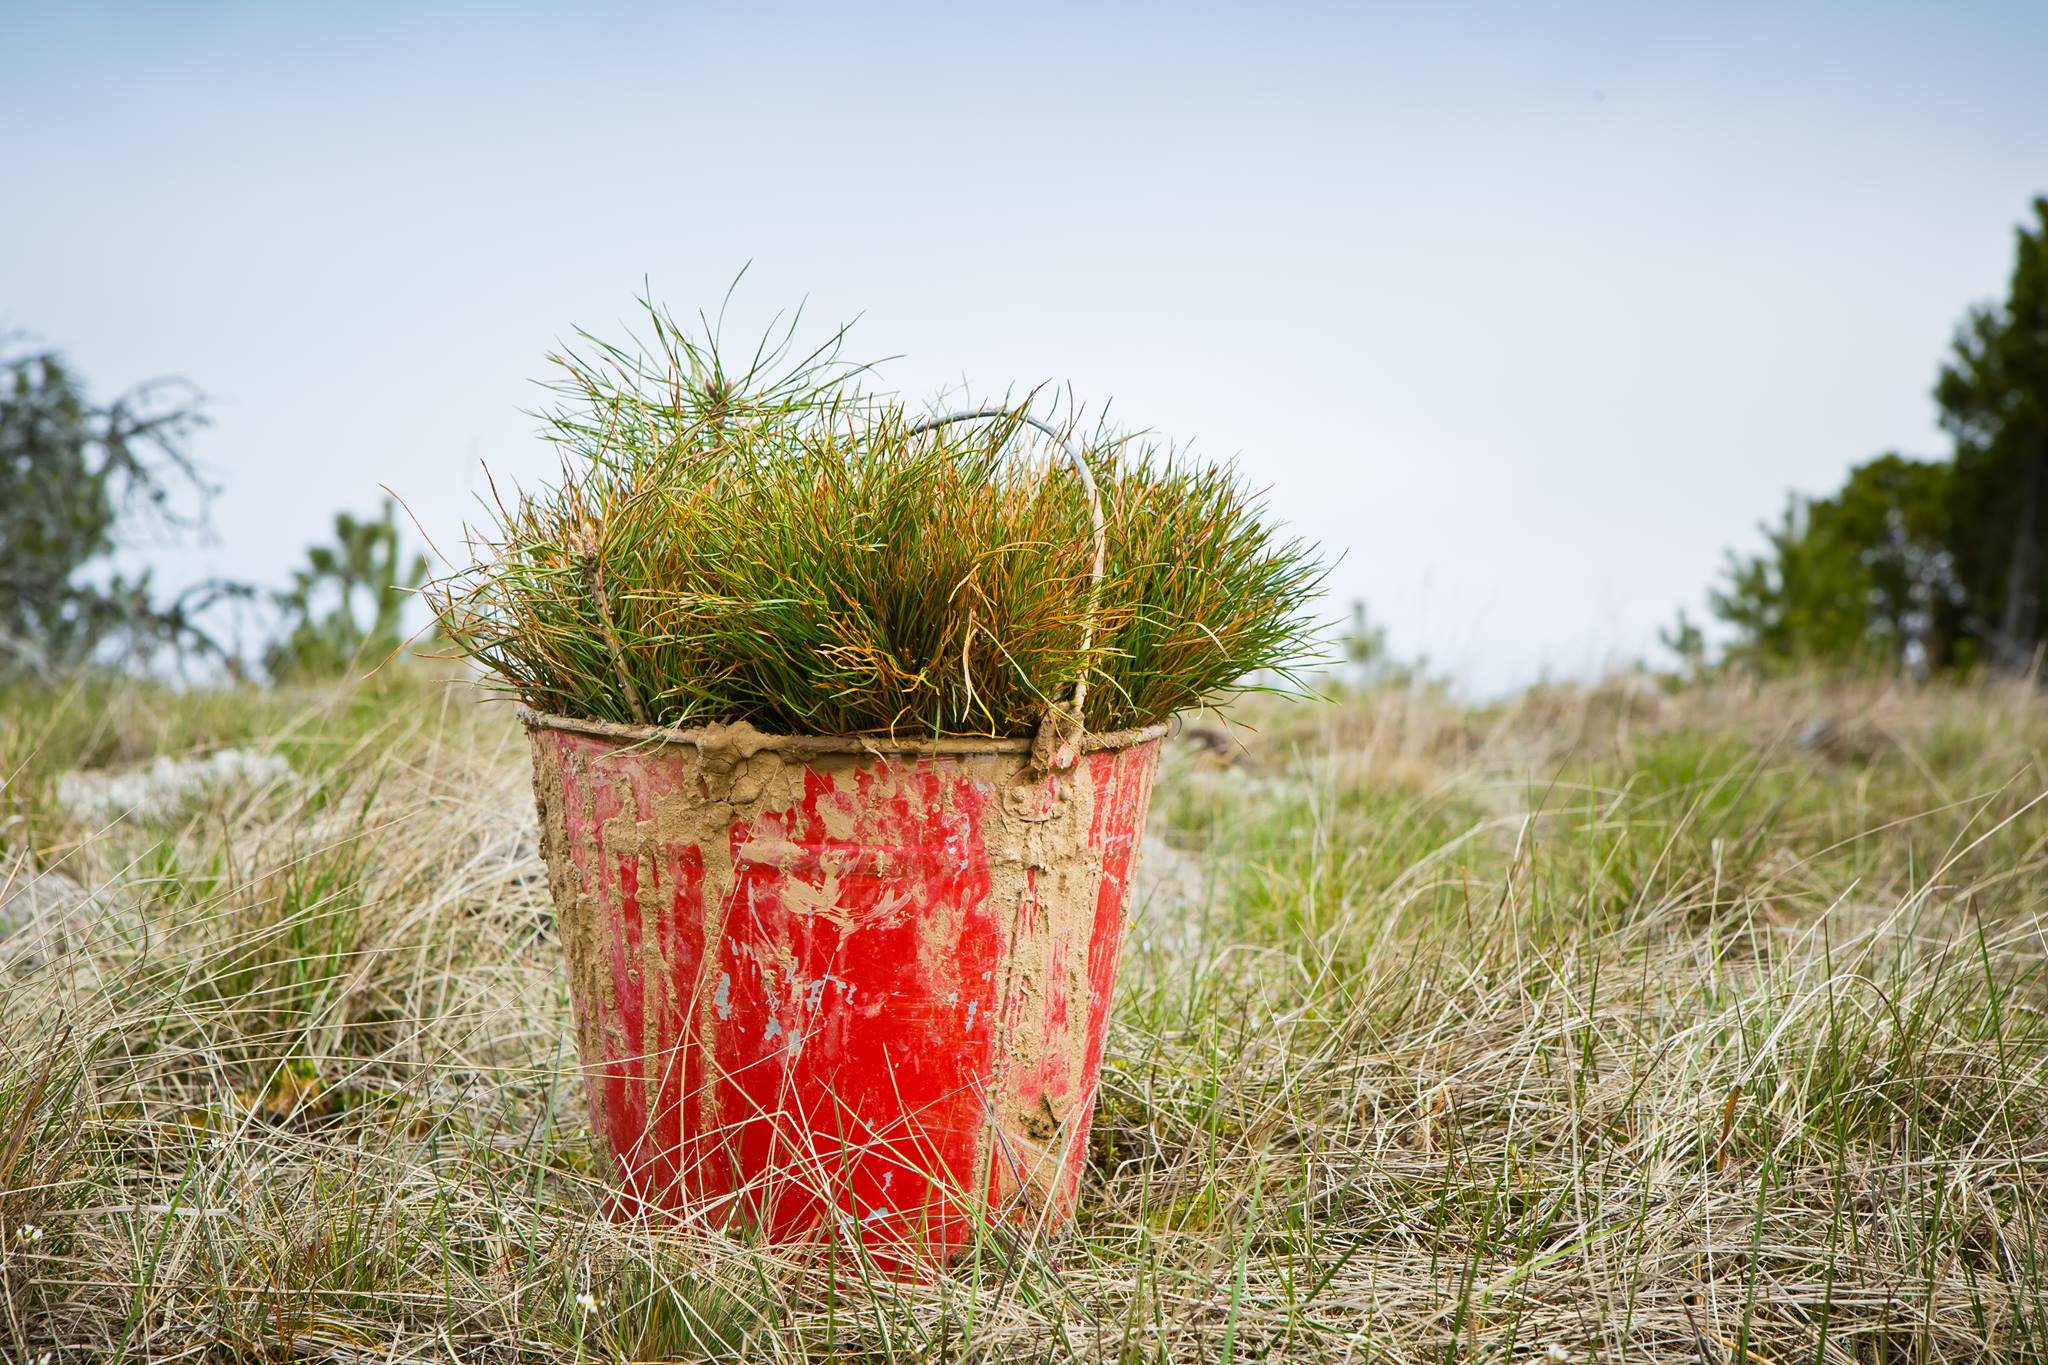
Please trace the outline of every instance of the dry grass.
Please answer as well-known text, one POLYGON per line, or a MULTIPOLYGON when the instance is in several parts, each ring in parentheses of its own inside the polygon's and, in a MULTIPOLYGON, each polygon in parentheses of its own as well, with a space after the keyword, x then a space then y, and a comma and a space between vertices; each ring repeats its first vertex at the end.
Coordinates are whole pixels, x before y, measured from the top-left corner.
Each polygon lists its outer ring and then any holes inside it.
POLYGON ((6 976, 0 1016, 0 1351, 60 1359, 1372 1360, 2048 1361, 2048 930, 2044 917, 2048 704, 2022 689, 1921 690, 1871 683, 1545 692, 1479 712, 1411 692, 1271 710, 1246 750, 1182 737, 1161 775, 1145 901, 1132 928, 1079 1228, 1013 1257, 997 1247, 927 1284, 836 1276, 695 1230, 652 1233, 600 1222, 519 738, 504 711, 400 679, 373 691, 221 698, 11 696, 0 713, 5 852, 100 890, 107 912, 71 952, 6 976), (89 829, 54 806, 52 778, 69 765, 275 738, 296 774, 268 790, 217 792, 172 820, 89 829))

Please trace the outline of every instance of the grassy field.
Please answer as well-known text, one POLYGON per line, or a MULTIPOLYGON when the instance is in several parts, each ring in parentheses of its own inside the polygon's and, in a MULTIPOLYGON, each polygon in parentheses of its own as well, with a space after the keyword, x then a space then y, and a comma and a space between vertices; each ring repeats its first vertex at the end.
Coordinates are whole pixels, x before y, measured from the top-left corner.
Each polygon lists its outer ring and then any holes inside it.
POLYGON ((1625 1361, 2048 1361, 2048 725, 2048 700, 2021 687, 1941 690, 1869 682, 1541 691, 1483 710, 1406 692, 1255 710, 1242 746, 1192 726, 1167 754, 1114 1019, 1088 1182, 1075 1232, 1016 1252, 993 1242, 946 1278, 905 1284, 794 1262, 702 1232, 622 1229, 601 1222, 520 735, 508 712, 455 686, 405 678, 329 692, 170 695, 128 687, 0 696, 0 894, 42 906, 42 928, 7 938, 0 975, 0 1358, 383 1361, 421 1359, 1625 1361), (93 810, 90 776, 234 746, 282 758, 132 817, 93 810))

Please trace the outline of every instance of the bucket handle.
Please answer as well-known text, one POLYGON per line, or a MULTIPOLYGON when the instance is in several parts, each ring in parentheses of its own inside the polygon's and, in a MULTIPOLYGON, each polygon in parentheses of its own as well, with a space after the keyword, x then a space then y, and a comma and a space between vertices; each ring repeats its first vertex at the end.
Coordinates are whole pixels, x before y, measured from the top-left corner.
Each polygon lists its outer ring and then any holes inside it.
POLYGON ((1032 748, 1033 765, 1047 771, 1067 770, 1077 761, 1085 727, 1088 661, 1092 653, 1095 624, 1106 567, 1106 524, 1097 484, 1081 453, 1064 432, 1027 411, 994 405, 927 417, 911 425, 906 434, 913 436, 954 423, 1007 418, 1016 420, 1051 438, 1061 449, 1083 485, 1089 501, 1093 547, 1089 592, 1082 634, 1082 659, 1070 703, 1051 703, 1032 748))

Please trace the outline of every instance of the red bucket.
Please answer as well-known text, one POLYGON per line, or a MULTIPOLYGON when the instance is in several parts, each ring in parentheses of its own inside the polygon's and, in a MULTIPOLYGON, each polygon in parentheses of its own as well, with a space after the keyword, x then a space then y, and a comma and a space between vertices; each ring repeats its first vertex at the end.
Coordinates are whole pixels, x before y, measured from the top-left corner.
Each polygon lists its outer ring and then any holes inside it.
POLYGON ((769 736, 742 725, 679 732, 527 714, 544 845, 570 978, 590 1119, 613 1169, 622 1214, 664 1209, 792 1244, 849 1232, 884 1257, 946 1258, 992 1221, 1052 1227, 1070 1216, 1085 1155, 1127 903, 1163 727, 1086 738, 1070 768, 1040 767, 1025 741, 943 741, 918 745, 850 738, 769 736))

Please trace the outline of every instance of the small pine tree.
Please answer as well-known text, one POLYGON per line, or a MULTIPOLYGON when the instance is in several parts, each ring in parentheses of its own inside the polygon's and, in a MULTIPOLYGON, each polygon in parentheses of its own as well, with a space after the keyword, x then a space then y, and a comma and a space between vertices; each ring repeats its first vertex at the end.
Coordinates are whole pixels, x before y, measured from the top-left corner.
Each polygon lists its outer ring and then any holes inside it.
POLYGON ((374 666, 401 646, 405 596, 426 581, 427 563, 422 554, 405 559, 393 501, 385 500, 380 519, 360 519, 345 511, 336 516, 334 543, 309 547, 307 567, 295 572, 293 587, 274 597, 287 616, 288 632, 266 652, 265 663, 272 676, 282 680, 333 676, 374 666))

